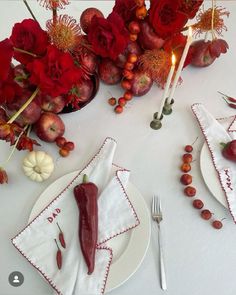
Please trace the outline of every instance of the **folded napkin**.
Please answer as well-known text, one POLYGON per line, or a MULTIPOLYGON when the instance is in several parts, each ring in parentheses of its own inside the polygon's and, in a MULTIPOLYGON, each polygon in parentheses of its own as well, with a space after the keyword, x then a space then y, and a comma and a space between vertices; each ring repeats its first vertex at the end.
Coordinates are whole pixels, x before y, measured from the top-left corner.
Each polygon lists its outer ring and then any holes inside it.
POLYGON ((197 119, 204 136, 210 152, 214 166, 217 172, 221 186, 226 198, 229 209, 235 223, 236 223, 236 166, 234 162, 230 161, 223 157, 221 150, 222 150, 220 143, 226 143, 236 138, 236 116, 232 118, 230 125, 226 128, 221 124, 207 111, 203 105, 199 104, 195 104, 191 107, 197 119))
POLYGON ((69 183, 65 183, 65 187, 41 213, 16 236, 12 241, 14 245, 20 252, 43 276, 58 294, 68 295, 77 294, 75 295, 103 294, 105 290, 106 281, 109 274, 109 270, 112 260, 112 249, 106 245, 106 241, 135 227, 139 224, 139 220, 126 192, 130 172, 117 166, 112 165, 113 158, 116 147, 116 143, 112 138, 107 138, 98 152, 87 165, 84 169, 79 172, 69 183), (79 211, 74 197, 73 190, 76 185, 81 183, 83 174, 88 175, 90 181, 95 183, 98 187, 99 191, 98 204, 98 241, 96 249, 95 270, 91 275, 87 275, 87 268, 80 247, 78 232, 79 211), (66 244, 66 249, 61 248, 63 261, 62 268, 58 271, 56 260, 57 247, 54 240, 56 237, 60 247, 58 239, 59 230, 56 223, 58 223, 63 231, 66 244))

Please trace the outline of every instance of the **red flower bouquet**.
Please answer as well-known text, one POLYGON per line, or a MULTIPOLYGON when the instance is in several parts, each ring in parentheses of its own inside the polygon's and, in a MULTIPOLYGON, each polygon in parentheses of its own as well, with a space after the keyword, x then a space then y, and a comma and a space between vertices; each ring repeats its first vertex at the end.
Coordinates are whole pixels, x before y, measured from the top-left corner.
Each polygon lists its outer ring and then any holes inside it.
MULTIPOLYGON (((72 149, 73 143, 69 144, 63 136, 65 128, 64 123, 57 113, 80 109, 87 104, 94 96, 98 88, 98 76, 101 81, 110 85, 120 83, 124 91, 118 100, 114 98, 109 99, 109 103, 113 106, 116 113, 120 113, 124 110, 124 106, 135 96, 145 95, 155 82, 162 89, 166 83, 167 77, 171 67, 171 54, 175 54, 177 66, 185 48, 187 38, 184 33, 188 28, 188 21, 195 18, 196 22, 191 24, 194 34, 198 36, 203 33, 212 35, 210 39, 193 42, 188 52, 184 65, 206 66, 210 64, 223 53, 227 53, 228 43, 216 36, 222 36, 222 31, 226 29, 223 18, 230 14, 223 8, 215 6, 213 1, 212 7, 207 10, 200 8, 204 0, 151 0, 147 7, 144 0, 116 0, 112 11, 106 18, 98 8, 88 8, 81 15, 79 22, 65 14, 58 15, 59 10, 69 4, 68 0, 38 0, 41 5, 52 11, 52 18, 46 22, 46 30, 41 27, 25 0, 24 1, 33 19, 26 19, 13 25, 11 36, 0 42, 0 139, 4 140, 13 145, 13 149, 32 151, 35 145, 39 145, 37 140, 29 137, 32 129, 41 140, 49 142, 56 142, 61 156, 67 156, 72 149)), ((8 178, 4 169, 0 167, 0 183, 7 182, 8 178)))

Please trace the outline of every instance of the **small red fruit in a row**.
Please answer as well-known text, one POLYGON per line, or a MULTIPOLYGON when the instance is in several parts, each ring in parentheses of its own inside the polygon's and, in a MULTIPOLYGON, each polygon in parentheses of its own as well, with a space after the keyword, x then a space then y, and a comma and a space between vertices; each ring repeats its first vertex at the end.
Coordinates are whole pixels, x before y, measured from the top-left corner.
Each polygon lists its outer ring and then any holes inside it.
POLYGON ((56 138, 56 143, 59 148, 60 146, 59 153, 62 157, 67 157, 69 155, 70 151, 74 150, 74 146, 75 147, 73 142, 69 141, 68 141, 63 137, 61 136, 56 138))

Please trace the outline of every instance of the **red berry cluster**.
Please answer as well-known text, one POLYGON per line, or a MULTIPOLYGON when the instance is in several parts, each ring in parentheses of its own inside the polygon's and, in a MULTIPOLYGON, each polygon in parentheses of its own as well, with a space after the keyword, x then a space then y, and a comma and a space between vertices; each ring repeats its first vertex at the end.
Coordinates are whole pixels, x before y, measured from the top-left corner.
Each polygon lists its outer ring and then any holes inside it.
MULTIPOLYGON (((184 154, 183 154, 182 158, 183 162, 180 168, 182 172, 184 172, 185 173, 181 175, 180 180, 181 183, 186 186, 184 189, 184 194, 188 197, 193 197, 195 196, 197 191, 195 187, 189 185, 192 183, 192 176, 186 172, 192 171, 191 170, 191 163, 193 159, 192 155, 193 147, 192 145, 186 145, 184 149, 186 153, 184 154)), ((209 220, 211 219, 213 214, 210 210, 206 209, 205 209, 201 210, 203 208, 204 204, 202 200, 198 199, 194 199, 192 204, 194 208, 195 208, 201 211, 200 216, 205 220, 209 220)), ((221 221, 219 220, 216 220, 212 221, 212 226, 216 229, 221 229, 223 225, 221 221)))
POLYGON ((59 154, 63 157, 67 157, 69 155, 70 151, 74 150, 74 143, 70 141, 68 141, 64 138, 66 137, 59 136, 58 138, 57 136, 55 143, 56 141, 56 145, 60 148, 59 150, 59 154))
MULTIPOLYGON (((127 58, 127 60, 124 66, 123 74, 123 78, 121 82, 121 85, 122 87, 125 91, 123 95, 123 96, 118 99, 118 103, 116 106, 117 100, 116 102, 116 98, 113 97, 108 100, 109 104, 113 106, 115 106, 114 111, 118 114, 119 114, 123 112, 123 109, 127 102, 131 100, 133 98, 133 94, 131 90, 132 85, 131 82, 134 76, 133 71, 132 71, 138 59, 138 57, 136 54, 132 53, 130 53, 127 58)), ((138 26, 140 25, 137 22, 138 26)))
MULTIPOLYGON (((116 98, 112 97, 108 99, 108 103, 113 106, 115 106, 114 111, 118 114, 122 113, 127 102, 131 100, 133 98, 133 94, 131 89, 132 85, 131 80, 133 79, 134 75, 133 70, 138 59, 137 55, 131 52, 128 56, 124 66, 123 74, 123 78, 121 82, 121 86, 125 91, 122 97, 120 97, 117 102, 116 98)), ((136 6, 135 14, 138 21, 132 21, 129 23, 128 28, 130 34, 129 36, 131 41, 136 41, 138 37, 138 35, 140 31, 140 27, 139 20, 143 20, 147 15, 147 11, 145 3, 145 0, 135 0, 136 6)))

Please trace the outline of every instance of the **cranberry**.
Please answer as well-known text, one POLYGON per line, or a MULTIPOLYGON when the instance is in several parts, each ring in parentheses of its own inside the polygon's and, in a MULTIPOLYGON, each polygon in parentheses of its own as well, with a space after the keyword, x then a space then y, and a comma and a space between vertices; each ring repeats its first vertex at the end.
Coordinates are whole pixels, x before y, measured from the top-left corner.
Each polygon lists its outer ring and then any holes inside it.
POLYGON ((212 222, 212 226, 216 229, 221 229, 223 226, 222 222, 219 220, 215 220, 212 222))
POLYGON ((137 62, 138 58, 138 56, 136 54, 132 53, 131 52, 128 56, 127 61, 131 63, 133 63, 137 62))
POLYGON ((66 144, 66 139, 64 137, 60 136, 58 137, 57 137, 55 141, 57 146, 60 147, 64 146, 65 142, 66 144))
POLYGON ((193 149, 192 145, 186 145, 185 147, 185 151, 188 153, 190 153, 194 150, 193 149))
MULTIPOLYGON (((193 207, 197 209, 202 209, 204 205, 204 203, 199 199, 195 199, 193 202, 193 207)), ((205 211, 204 209, 203 211, 205 211)))
POLYGON ((132 86, 129 80, 125 79, 124 78, 121 82, 121 84, 122 88, 126 90, 130 90, 132 86))
POLYGON ((188 185, 192 183, 192 176, 188 174, 183 174, 180 179, 181 183, 184 185, 188 185))
POLYGON ((132 99, 133 97, 133 93, 130 91, 126 91, 124 94, 124 98, 128 101, 132 99))
POLYGON ((119 105, 117 105, 114 110, 117 114, 119 114, 123 112, 123 107, 119 105))
POLYGON ((196 189, 195 188, 191 186, 187 186, 184 190, 185 195, 189 197, 192 197, 196 195, 196 189))
POLYGON ((125 106, 127 102, 124 97, 120 97, 118 101, 118 103, 121 107, 125 106))
POLYGON ((191 163, 192 161, 192 155, 188 153, 186 155, 185 153, 182 157, 183 162, 186 163, 191 163))
POLYGON ((134 66, 134 64, 129 62, 126 62, 124 66, 125 69, 129 70, 133 70, 134 66))
POLYGON ((74 145, 75 147, 74 143, 69 141, 70 142, 66 142, 63 147, 63 149, 68 149, 66 150, 70 151, 74 150, 74 145))
POLYGON ((131 21, 128 26, 129 30, 132 34, 138 34, 140 31, 140 27, 139 23, 135 21, 131 21))
POLYGON ((130 70, 124 69, 123 71, 123 75, 126 79, 131 80, 133 79, 134 75, 134 73, 130 70))
POLYGON ((129 36, 130 40, 134 42, 135 41, 137 40, 138 36, 139 35, 135 34, 131 33, 129 36))
POLYGON ((208 220, 212 217, 212 213, 207 209, 203 210, 201 212, 201 217, 206 220, 208 220))
POLYGON ((116 98, 112 97, 108 99, 108 103, 112 106, 116 105, 116 98))
POLYGON ((69 154, 70 153, 69 150, 65 149, 66 148, 62 148, 59 150, 59 154, 63 157, 67 157, 69 154))
POLYGON ((190 164, 186 163, 183 163, 181 166, 181 171, 185 172, 185 173, 190 171, 191 169, 191 168, 190 164))

